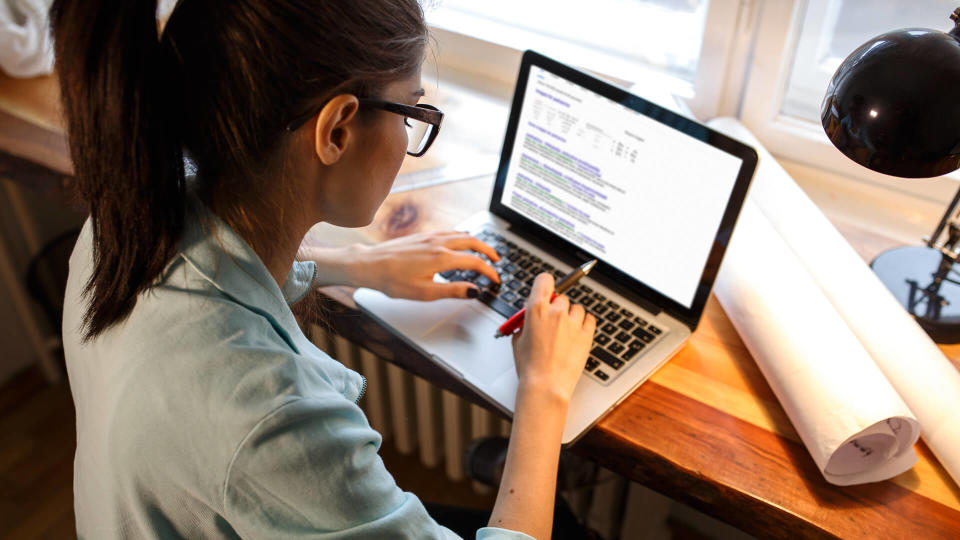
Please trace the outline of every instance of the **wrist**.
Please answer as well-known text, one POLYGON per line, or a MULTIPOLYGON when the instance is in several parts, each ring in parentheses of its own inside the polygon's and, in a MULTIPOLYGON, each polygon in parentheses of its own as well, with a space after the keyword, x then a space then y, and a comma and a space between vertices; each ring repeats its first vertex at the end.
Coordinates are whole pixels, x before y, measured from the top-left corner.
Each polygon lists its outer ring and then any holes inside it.
POLYGON ((561 390, 548 382, 526 377, 520 380, 517 391, 515 410, 519 412, 521 408, 535 411, 539 414, 545 411, 560 413, 565 417, 570 403, 570 394, 561 390))
POLYGON ((356 244, 342 248, 309 248, 302 252, 304 259, 313 261, 316 266, 316 273, 314 283, 315 287, 332 286, 351 286, 356 287, 367 286, 365 274, 365 265, 363 261, 363 255, 368 247, 361 244, 356 244))

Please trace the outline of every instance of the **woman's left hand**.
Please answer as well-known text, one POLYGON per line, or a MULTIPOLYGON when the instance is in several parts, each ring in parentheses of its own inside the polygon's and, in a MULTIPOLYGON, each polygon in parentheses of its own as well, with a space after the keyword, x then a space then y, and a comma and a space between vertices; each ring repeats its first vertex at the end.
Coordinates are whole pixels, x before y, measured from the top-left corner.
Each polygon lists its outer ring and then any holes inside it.
POLYGON ((447 231, 416 234, 402 237, 371 246, 355 246, 341 250, 321 250, 306 248, 301 249, 301 258, 316 260, 318 267, 317 271, 323 284, 341 284, 366 287, 378 290, 392 297, 419 300, 434 300, 442 298, 474 298, 479 291, 475 285, 467 282, 438 283, 434 281, 434 274, 454 269, 472 270, 487 277, 495 284, 501 281, 495 269, 476 254, 480 253, 496 263, 500 258, 493 248, 464 232, 447 231))

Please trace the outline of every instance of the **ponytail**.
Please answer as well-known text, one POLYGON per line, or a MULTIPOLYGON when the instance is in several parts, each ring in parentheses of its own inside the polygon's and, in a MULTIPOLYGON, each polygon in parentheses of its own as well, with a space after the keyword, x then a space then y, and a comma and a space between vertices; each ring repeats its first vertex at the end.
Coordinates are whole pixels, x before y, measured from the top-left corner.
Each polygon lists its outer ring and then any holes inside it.
POLYGON ((152 285, 174 254, 183 226, 185 198, 182 141, 176 124, 170 91, 164 88, 166 61, 158 35, 157 0, 54 0, 50 13, 63 110, 67 125, 77 190, 89 207, 93 236, 93 270, 83 295, 89 301, 82 328, 85 341, 93 338, 122 320, 133 310, 138 296, 152 285))

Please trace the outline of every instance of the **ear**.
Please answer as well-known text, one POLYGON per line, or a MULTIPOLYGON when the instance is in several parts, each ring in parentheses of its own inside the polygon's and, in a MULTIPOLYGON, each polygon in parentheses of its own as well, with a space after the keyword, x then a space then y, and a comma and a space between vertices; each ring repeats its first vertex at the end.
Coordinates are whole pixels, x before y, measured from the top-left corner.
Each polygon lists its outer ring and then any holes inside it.
POLYGON ((315 152, 322 163, 329 166, 337 162, 341 157, 351 142, 355 125, 355 120, 359 105, 358 99, 354 96, 349 94, 341 94, 331 99, 318 114, 315 125, 315 152))

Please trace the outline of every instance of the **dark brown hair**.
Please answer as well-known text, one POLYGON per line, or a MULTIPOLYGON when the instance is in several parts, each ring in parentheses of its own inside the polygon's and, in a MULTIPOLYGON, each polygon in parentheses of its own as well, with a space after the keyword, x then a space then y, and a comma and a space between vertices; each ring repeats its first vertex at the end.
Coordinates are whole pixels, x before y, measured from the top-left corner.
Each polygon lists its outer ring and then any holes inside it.
POLYGON ((84 338, 89 340, 125 318, 135 306, 137 296, 151 286, 175 254, 184 222, 186 189, 184 151, 196 165, 204 184, 198 189, 210 198, 232 199, 236 205, 272 188, 263 178, 277 166, 290 135, 284 132, 285 123, 339 92, 372 98, 384 84, 415 73, 426 52, 427 30, 418 0, 181 0, 159 36, 155 0, 55 0, 50 13, 62 99, 78 191, 89 207, 93 230, 93 272, 84 292, 89 304, 84 320, 84 338))

